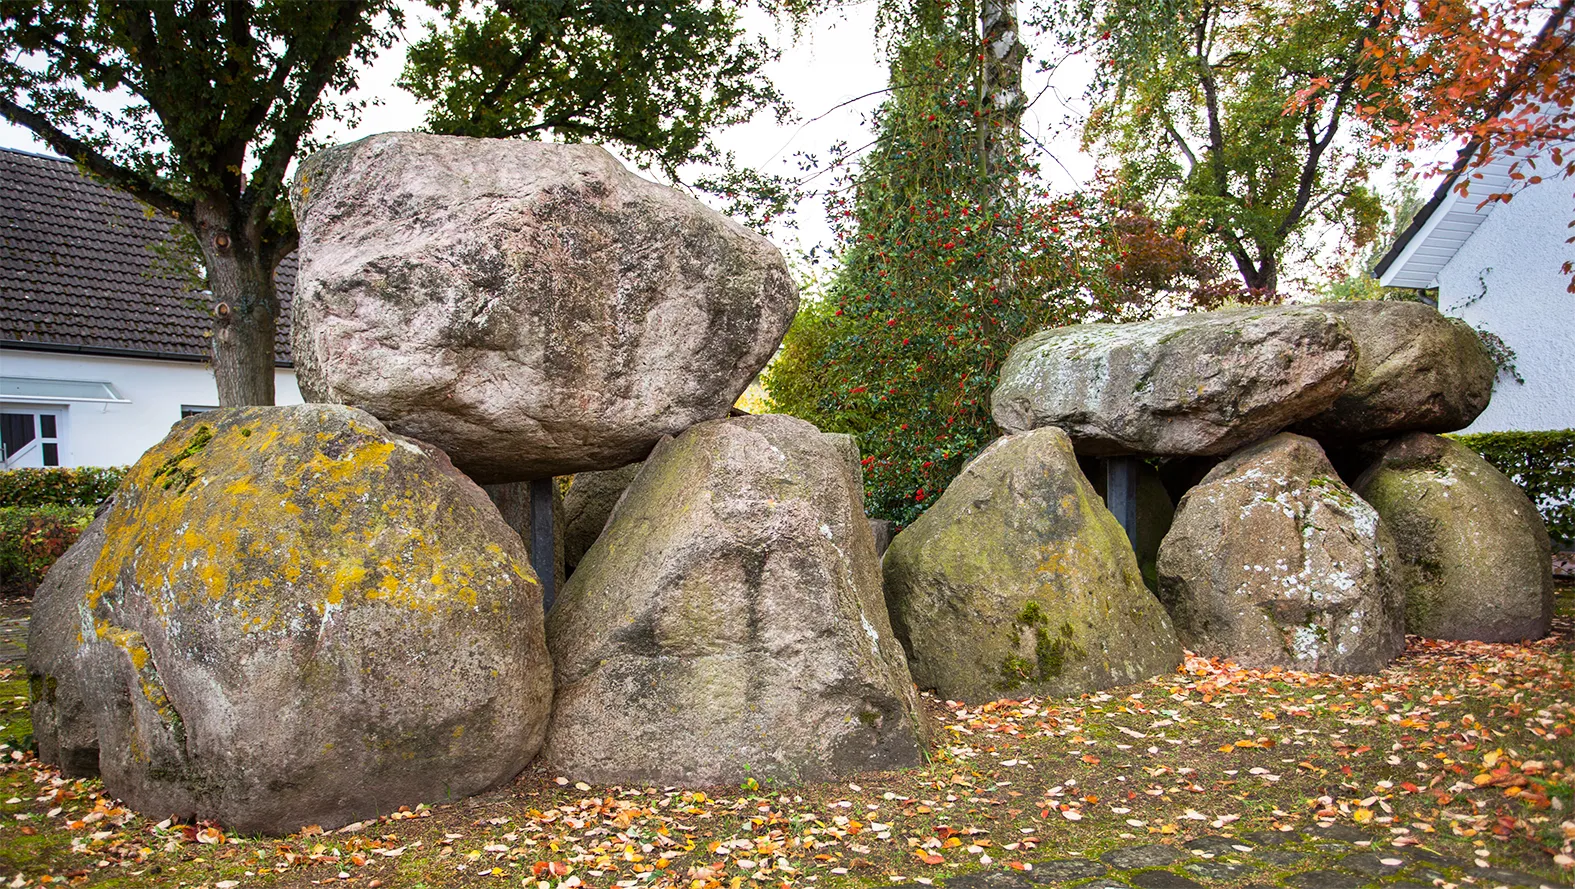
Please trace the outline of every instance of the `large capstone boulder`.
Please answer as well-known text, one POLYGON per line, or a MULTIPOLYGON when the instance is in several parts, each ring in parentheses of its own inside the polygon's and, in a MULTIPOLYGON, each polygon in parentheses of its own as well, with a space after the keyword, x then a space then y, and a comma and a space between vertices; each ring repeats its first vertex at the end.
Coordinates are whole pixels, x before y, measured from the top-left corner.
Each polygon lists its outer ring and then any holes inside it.
POLYGON ((1355 441, 1386 437, 1407 431, 1446 432, 1465 428, 1488 406, 1498 368, 1475 332, 1462 320, 1447 317, 1421 302, 1366 301, 1320 305, 1343 321, 1357 342, 1357 359, 1351 383, 1327 410, 1296 425, 1296 431, 1328 441, 1355 441))
POLYGON ((564 521, 563 536, 565 561, 570 573, 575 569, 601 533, 624 491, 638 474, 643 464, 636 463, 614 470, 576 473, 563 500, 564 521))
POLYGON ((1246 666, 1337 672, 1375 672, 1404 649, 1404 598, 1392 539, 1375 510, 1343 483, 1315 440, 1284 432, 1229 457, 1183 497, 1158 556, 1159 597, 1169 611, 1184 645, 1199 654, 1230 658, 1246 666))
POLYGON ((602 534, 579 565, 548 618, 548 638, 556 669, 557 695, 544 761, 564 775, 603 782, 722 784, 746 780, 817 780, 854 772, 918 765, 924 758, 916 693, 881 600, 880 571, 863 508, 859 457, 851 437, 821 433, 808 423, 778 414, 706 422, 658 445, 619 503, 602 534))
POLYGON ((315 823, 330 828, 424 801, 452 800, 509 781, 527 764, 543 740, 551 700, 551 666, 545 646, 540 590, 520 543, 482 491, 430 446, 393 434, 365 412, 334 405, 223 409, 183 420, 131 469, 119 489, 84 608, 83 690, 99 736, 101 773, 108 790, 147 815, 212 819, 241 832, 284 833, 315 823))
POLYGON ((77 656, 86 636, 93 634, 91 621, 84 626, 82 607, 88 594, 90 575, 104 545, 110 505, 102 508, 74 544, 53 564, 35 592, 29 618, 26 664, 29 682, 31 720, 39 760, 59 767, 68 778, 98 775, 99 744, 93 716, 86 706, 77 656))
POLYGON ((1053 425, 1067 431, 1080 454, 1222 455, 1328 409, 1349 384, 1357 355, 1355 341, 1335 315, 1319 307, 1265 307, 1203 313, 1128 324, 1097 323, 1050 329, 1028 337, 1011 350, 991 399, 994 419, 1009 433, 1053 425))
POLYGON ((1376 508, 1395 538, 1403 571, 1408 632, 1432 638, 1510 641, 1539 638, 1549 633, 1553 610, 1551 547, 1544 521, 1522 490, 1477 454, 1456 441, 1415 432, 1389 443, 1376 463, 1357 480, 1356 491, 1376 508))
POLYGON ((904 644, 916 683, 949 699, 978 703, 1010 695, 1067 696, 1137 682, 1175 669, 1182 655, 1166 612, 1144 585, 1126 534, 1082 474, 1065 432, 1050 428, 1002 437, 973 459, 934 505, 893 540, 884 558, 885 592, 894 627, 904 644))
POLYGON ((473 478, 488 484, 617 467, 643 458, 660 437, 724 415, 778 346, 796 310, 797 295, 783 258, 767 240, 673 189, 639 178, 598 146, 389 133, 319 152, 302 163, 290 194, 300 232, 300 264, 293 306, 293 351, 300 385, 309 400, 353 404, 380 418, 394 431, 436 444, 473 478))

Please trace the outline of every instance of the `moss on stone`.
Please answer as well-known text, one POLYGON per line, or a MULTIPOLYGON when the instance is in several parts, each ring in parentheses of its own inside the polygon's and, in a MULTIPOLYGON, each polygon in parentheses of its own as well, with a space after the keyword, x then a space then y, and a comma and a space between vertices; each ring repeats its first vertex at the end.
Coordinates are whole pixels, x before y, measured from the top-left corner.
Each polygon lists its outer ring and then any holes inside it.
POLYGON ((1026 682, 1037 683, 1049 683, 1062 676, 1069 661, 1086 657, 1086 651, 1075 642, 1075 630, 1069 621, 1063 622, 1054 636, 1048 628, 1049 620, 1044 610, 1037 601, 1029 600, 1021 608, 1013 626, 1019 637, 1025 632, 1033 635, 1035 660, 1031 661, 1015 653, 1007 655, 1002 661, 1000 686, 1003 691, 1014 690, 1026 682))
POLYGON ((197 472, 195 467, 182 466, 185 462, 205 449, 213 439, 213 428, 205 424, 199 426, 181 450, 167 458, 153 474, 153 480, 161 485, 164 490, 175 489, 176 494, 182 494, 195 482, 197 472))

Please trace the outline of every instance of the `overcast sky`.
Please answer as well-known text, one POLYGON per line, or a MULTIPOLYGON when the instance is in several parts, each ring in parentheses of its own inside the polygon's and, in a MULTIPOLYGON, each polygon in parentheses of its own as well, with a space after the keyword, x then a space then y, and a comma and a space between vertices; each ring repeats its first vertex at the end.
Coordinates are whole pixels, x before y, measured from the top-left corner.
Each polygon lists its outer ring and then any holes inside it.
MULTIPOLYGON (((886 88, 886 75, 874 32, 875 2, 863 0, 817 19, 794 43, 790 31, 778 31, 770 20, 755 14, 750 23, 784 52, 781 61, 771 66, 769 74, 797 109, 801 121, 784 126, 764 117, 720 134, 719 142, 747 165, 770 173, 795 174, 794 153, 804 150, 824 157, 828 146, 841 139, 856 147, 871 139, 863 119, 880 103, 882 95, 866 96, 886 88)), ((1045 172, 1057 189, 1073 189, 1092 176, 1094 161, 1078 152, 1076 134, 1067 132, 1062 124, 1067 109, 1058 98, 1072 99, 1081 93, 1078 69, 1065 66, 1057 76, 1057 89, 1044 93, 1025 118, 1025 128, 1053 151, 1057 159, 1042 161, 1045 172)), ((425 118, 420 104, 393 84, 404 64, 404 46, 398 45, 385 52, 360 79, 361 93, 383 99, 383 106, 369 109, 358 129, 325 134, 340 142, 380 132, 414 129, 425 118)), ((797 209, 798 231, 778 230, 775 237, 784 248, 830 243, 831 237, 819 199, 811 197, 797 209)), ((0 146, 44 153, 52 153, 23 128, 0 122, 0 146)), ((411 39, 420 34, 420 22, 432 14, 423 5, 408 10, 406 33, 411 39)), ((1028 95, 1040 95, 1044 79, 1029 74, 1028 95)))

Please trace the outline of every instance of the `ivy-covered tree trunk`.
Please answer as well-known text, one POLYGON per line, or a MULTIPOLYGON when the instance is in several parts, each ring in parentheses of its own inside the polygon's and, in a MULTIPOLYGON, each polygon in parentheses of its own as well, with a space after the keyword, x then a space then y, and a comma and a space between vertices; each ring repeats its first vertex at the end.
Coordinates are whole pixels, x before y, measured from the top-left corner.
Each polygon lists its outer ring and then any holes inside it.
POLYGON ((213 312, 212 363, 221 406, 271 405, 275 404, 275 344, 279 303, 274 278, 275 258, 257 232, 246 230, 243 219, 221 207, 205 202, 197 204, 193 228, 206 265, 213 312))
POLYGON ((992 0, 988 11, 970 0, 958 5, 922 4, 912 11, 891 56, 891 95, 878 112, 875 146, 831 193, 827 208, 839 235, 840 265, 827 290, 827 303, 796 324, 767 383, 776 408, 858 436, 870 515, 906 524, 922 513, 975 454, 1000 434, 988 411, 999 364, 1015 341, 1043 327, 1079 321, 1095 310, 1114 318, 1119 311, 1102 303, 1107 289, 1096 279, 1112 261, 1105 207, 1080 195, 1052 199, 1020 148, 1023 50, 1011 0, 992 0))

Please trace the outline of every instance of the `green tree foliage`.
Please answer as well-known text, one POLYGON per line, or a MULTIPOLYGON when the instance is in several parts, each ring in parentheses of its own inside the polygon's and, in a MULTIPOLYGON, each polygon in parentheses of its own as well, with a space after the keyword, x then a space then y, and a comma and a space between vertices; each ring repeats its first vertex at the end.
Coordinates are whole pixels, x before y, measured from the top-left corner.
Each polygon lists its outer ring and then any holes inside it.
POLYGON ((216 307, 212 357, 221 404, 272 404, 275 330, 279 304, 272 275, 278 262, 295 248, 297 236, 281 187, 288 166, 299 151, 312 148, 312 127, 323 119, 353 119, 360 106, 342 98, 355 87, 357 68, 393 41, 401 15, 392 2, 353 0, 339 3, 194 0, 128 3, 111 0, 0 0, 0 40, 8 49, 0 61, 0 116, 27 128, 94 177, 181 221, 192 233, 216 307))
POLYGON ((1411 223, 1424 203, 1415 179, 1401 180, 1396 190, 1385 199, 1383 228, 1379 235, 1346 259, 1343 268, 1337 269, 1331 279, 1316 289, 1318 297, 1326 301, 1377 300, 1382 299, 1421 301, 1427 296, 1424 291, 1409 288, 1383 287, 1374 274, 1377 265, 1411 223))
MULTIPOLYGON (((729 211, 758 225, 783 212, 797 195, 786 181, 741 168, 712 141, 712 133, 767 111, 784 120, 790 109, 763 69, 778 56, 761 38, 748 36, 740 20, 741 5, 725 0, 653 0, 634 4, 607 0, 449 0, 432 4, 444 10, 444 23, 429 25, 426 35, 411 46, 401 85, 432 105, 426 126, 434 132, 467 136, 542 138, 550 134, 564 140, 615 143, 642 164, 654 166, 673 181, 683 181, 681 168, 699 163, 713 171, 692 184, 731 200, 729 211)), ((767 9, 802 21, 808 2, 770 3, 767 9)))
POLYGON ((1287 254, 1305 245, 1309 228, 1319 222, 1340 227, 1358 246, 1374 238, 1383 217, 1382 203, 1366 183, 1382 157, 1371 145, 1357 109, 1381 102, 1384 82, 1363 77, 1371 61, 1364 51, 1382 14, 1364 0, 1306 3, 1229 0, 1070 0, 1049 4, 1040 23, 1070 47, 1086 47, 1097 67, 1089 95, 1095 104, 1085 129, 1085 142, 1103 148, 1119 160, 1124 181, 1151 206, 1169 208, 1168 223, 1230 258, 1248 289, 1276 292, 1287 254))
POLYGON ((964 1, 943 17, 939 6, 905 24, 891 60, 893 91, 876 116, 877 140, 856 170, 844 176, 827 200, 839 234, 840 263, 821 300, 808 300, 765 380, 776 408, 860 438, 870 514, 910 523, 959 471, 963 463, 998 434, 989 414, 989 398, 1000 364, 1013 343, 1041 327, 1130 313, 1131 307, 1105 283, 1105 265, 1120 258, 1110 222, 1117 208, 1087 195, 1052 199, 1021 160, 1016 126, 999 126, 1012 108, 981 103, 978 8, 964 1))

